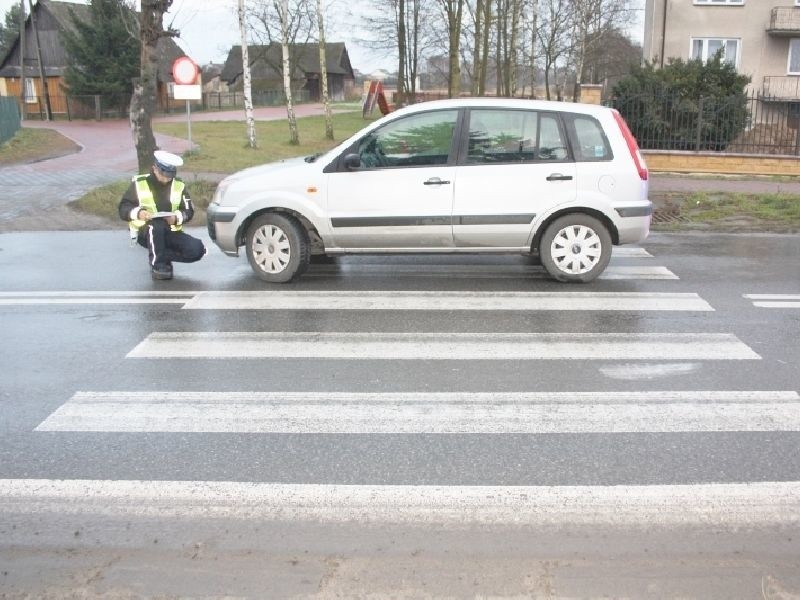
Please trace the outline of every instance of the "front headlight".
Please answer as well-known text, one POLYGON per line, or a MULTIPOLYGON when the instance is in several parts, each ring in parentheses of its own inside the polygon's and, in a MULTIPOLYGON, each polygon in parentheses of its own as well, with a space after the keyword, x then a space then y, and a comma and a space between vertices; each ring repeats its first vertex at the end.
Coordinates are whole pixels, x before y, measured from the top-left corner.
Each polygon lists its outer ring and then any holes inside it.
POLYGON ((232 182, 229 178, 225 178, 218 184, 211 202, 218 205, 224 204, 224 198, 226 191, 232 182))

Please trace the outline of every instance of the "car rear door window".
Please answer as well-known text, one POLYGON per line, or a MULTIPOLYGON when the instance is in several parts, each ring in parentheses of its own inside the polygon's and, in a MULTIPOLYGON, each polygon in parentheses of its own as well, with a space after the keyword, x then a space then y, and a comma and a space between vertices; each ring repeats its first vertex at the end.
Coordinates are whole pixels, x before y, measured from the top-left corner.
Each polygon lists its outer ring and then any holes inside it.
POLYGON ((560 122, 556 115, 534 111, 498 109, 474 109, 470 111, 467 156, 465 161, 469 164, 487 164, 566 160, 569 156, 568 148, 560 122))

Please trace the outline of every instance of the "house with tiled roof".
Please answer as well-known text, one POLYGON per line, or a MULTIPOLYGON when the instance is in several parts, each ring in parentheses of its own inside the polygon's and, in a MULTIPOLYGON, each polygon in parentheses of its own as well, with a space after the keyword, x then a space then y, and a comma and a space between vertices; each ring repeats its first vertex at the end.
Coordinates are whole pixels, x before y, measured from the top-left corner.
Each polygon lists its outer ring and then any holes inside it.
MULTIPOLYGON (((83 99, 69 98, 64 81, 64 75, 70 59, 63 43, 63 31, 74 31, 72 13, 80 20, 89 21, 91 8, 85 4, 52 0, 39 0, 33 7, 38 37, 34 32, 31 15, 27 16, 25 24, 23 66, 20 65, 20 40, 19 35, 5 56, 0 57, 0 96, 22 97, 21 74, 23 67, 25 79, 24 102, 26 116, 44 113, 42 74, 45 80, 53 114, 79 115, 81 106, 87 104, 83 99), (37 36, 42 65, 40 70, 37 49, 37 36)), ((169 87, 172 83, 171 68, 175 59, 185 54, 171 37, 162 37, 158 43, 159 62, 157 76, 158 84, 157 95, 160 108, 168 105, 169 87)), ((94 114, 94 107, 90 106, 90 114, 94 114)))
MULTIPOLYGON (((274 42, 268 45, 248 45, 248 55, 251 73, 251 84, 254 92, 283 90, 282 59, 282 45, 274 42)), ((292 68, 291 83, 293 90, 306 90, 311 101, 319 101, 321 97, 320 83, 321 75, 318 43, 289 44, 290 63, 292 68)), ((329 96, 331 100, 343 100, 354 95, 355 76, 345 44, 340 42, 326 43, 326 64, 329 96)), ((241 46, 233 46, 230 50, 221 74, 222 80, 226 82, 231 90, 242 90, 243 72, 241 46)))

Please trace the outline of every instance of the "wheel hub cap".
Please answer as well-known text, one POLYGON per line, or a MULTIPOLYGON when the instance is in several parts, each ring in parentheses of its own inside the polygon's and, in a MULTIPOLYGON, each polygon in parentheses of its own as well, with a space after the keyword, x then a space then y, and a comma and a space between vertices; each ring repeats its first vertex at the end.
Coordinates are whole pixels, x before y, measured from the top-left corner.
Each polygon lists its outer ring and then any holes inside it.
POLYGON ((289 241, 283 230, 273 225, 268 225, 259 229, 254 237, 252 250, 255 261, 262 270, 269 273, 279 273, 286 269, 291 257, 291 250, 289 241))
POLYGON ((583 274, 592 270, 601 258, 602 252, 602 243, 596 232, 589 227, 581 225, 566 226, 558 232, 551 243, 551 255, 558 269, 567 274, 574 275, 583 274))

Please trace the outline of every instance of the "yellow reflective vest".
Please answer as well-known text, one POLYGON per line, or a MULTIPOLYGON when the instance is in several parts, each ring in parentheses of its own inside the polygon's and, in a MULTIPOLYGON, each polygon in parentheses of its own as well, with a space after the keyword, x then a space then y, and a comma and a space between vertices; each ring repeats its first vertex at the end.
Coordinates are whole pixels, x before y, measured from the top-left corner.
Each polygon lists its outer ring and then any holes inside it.
MULTIPOLYGON (((148 175, 140 175, 133 177, 132 181, 135 185, 139 206, 149 212, 154 213, 158 211, 153 193, 147 181, 148 175)), ((179 210, 181 203, 185 186, 184 182, 174 177, 171 186, 170 197, 171 209, 173 212, 179 210)), ((129 220, 129 227, 133 236, 142 227, 146 224, 146 221, 138 219, 129 220)), ((182 224, 171 225, 171 231, 180 231, 182 228, 182 224)))

